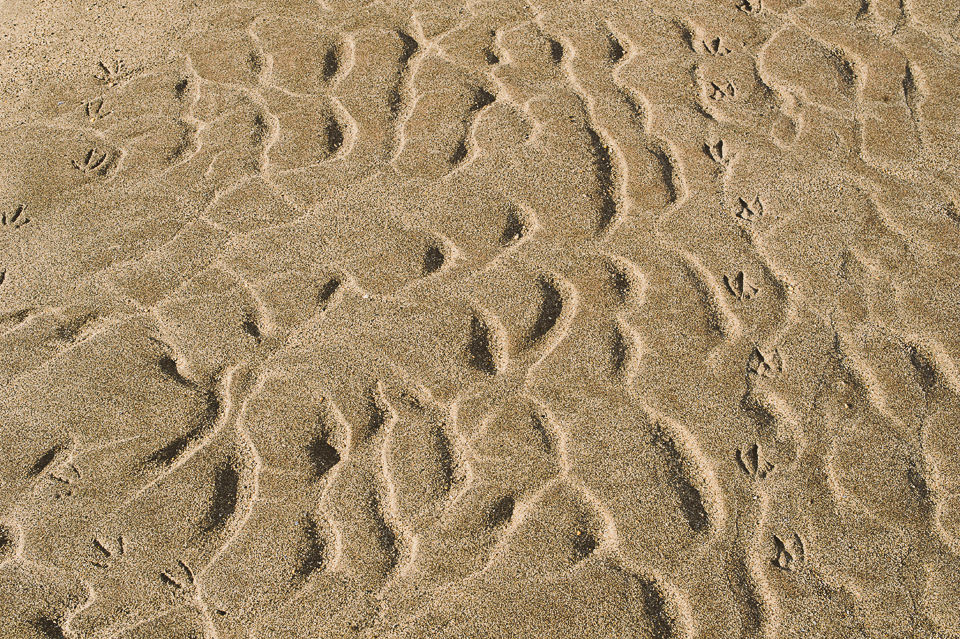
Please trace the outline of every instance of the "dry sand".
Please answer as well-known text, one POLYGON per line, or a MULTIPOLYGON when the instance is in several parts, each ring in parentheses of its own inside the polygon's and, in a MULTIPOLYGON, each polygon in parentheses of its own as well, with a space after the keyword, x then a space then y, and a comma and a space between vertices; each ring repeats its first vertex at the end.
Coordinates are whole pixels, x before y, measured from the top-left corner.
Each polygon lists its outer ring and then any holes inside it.
POLYGON ((0 638, 462 638, 957 638, 960 634, 960 9, 958 0, 348 1, 0 1, 0 638))

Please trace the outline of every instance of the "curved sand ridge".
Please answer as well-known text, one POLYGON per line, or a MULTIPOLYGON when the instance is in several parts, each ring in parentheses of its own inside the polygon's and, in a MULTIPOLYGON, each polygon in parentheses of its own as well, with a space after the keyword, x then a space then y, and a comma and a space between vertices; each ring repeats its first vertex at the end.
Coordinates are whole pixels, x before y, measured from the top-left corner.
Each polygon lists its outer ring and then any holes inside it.
POLYGON ((5 5, 0 194, 0 579, 0 636, 17 638, 554 637, 960 637, 960 298, 956 257, 960 254, 960 6, 955 2, 718 0, 683 3, 271 1, 63 9, 5 5))

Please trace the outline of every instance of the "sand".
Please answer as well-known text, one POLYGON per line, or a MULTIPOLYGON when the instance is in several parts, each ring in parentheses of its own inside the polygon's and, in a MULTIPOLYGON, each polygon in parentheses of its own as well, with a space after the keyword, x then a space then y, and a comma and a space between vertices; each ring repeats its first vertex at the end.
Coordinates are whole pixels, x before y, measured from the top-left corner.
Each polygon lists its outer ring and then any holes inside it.
POLYGON ((520 638, 958 638, 960 634, 960 9, 957 0, 484 0, 54 1, 1 0, 0 25, 0 637, 49 639, 520 638))

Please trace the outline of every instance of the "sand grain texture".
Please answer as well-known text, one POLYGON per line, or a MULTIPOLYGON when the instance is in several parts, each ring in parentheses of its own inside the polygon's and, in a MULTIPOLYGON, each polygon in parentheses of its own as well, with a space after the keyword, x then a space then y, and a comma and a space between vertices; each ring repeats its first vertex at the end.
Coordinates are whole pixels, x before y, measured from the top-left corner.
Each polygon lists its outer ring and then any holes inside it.
POLYGON ((0 637, 15 639, 160 639, 639 637, 654 639, 960 638, 960 4, 955 0, 420 1, 301 0, 101 3, 0 1, 0 637))

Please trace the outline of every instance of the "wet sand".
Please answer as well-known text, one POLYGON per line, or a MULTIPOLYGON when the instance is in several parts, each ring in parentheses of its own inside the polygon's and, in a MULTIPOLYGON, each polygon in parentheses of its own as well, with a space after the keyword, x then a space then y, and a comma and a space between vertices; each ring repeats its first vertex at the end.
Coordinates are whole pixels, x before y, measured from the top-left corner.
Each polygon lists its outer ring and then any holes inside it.
POLYGON ((958 638, 960 634, 960 10, 957 0, 478 1, 42 2, 2 0, 0 18, 0 637, 45 639, 524 638, 958 638))

